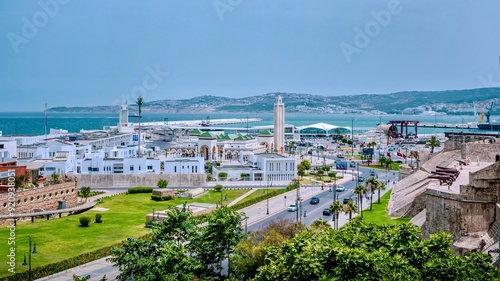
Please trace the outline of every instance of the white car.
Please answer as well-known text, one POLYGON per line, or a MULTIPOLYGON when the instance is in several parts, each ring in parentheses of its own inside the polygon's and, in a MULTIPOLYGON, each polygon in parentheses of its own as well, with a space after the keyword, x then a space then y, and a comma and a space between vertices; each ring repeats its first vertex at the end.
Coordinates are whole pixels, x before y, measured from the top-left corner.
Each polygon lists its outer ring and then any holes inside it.
POLYGON ((293 204, 291 204, 290 206, 289 204, 288 211, 289 212, 293 212, 297 211, 298 207, 297 209, 297 205, 293 204))
POLYGON ((336 191, 339 192, 345 191, 345 186, 341 185, 337 185, 336 187, 336 191))

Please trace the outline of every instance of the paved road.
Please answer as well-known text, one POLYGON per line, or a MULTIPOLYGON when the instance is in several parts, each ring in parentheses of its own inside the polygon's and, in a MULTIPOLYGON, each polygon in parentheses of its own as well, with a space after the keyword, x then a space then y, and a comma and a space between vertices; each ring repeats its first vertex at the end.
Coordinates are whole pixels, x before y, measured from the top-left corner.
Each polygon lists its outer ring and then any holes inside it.
MULTIPOLYGON (((243 209, 241 211, 247 215, 246 225, 247 231, 252 231, 261 228, 266 225, 271 221, 281 217, 293 220, 297 220, 297 212, 287 212, 287 206, 295 202, 297 192, 294 190, 243 209), (269 215, 266 214, 269 209, 269 215)), ((333 200, 333 192, 329 192, 328 188, 321 189, 321 186, 309 187, 300 187, 300 198, 302 198, 302 210, 306 211, 306 217, 304 217, 304 212, 298 211, 301 222, 309 226, 314 221, 319 218, 327 220, 329 224, 333 226, 332 216, 322 216, 322 210, 330 205, 333 200), (320 197, 320 203, 316 205, 309 205, 310 198, 314 196, 320 197)), ((36 280, 55 281, 73 281, 73 274, 80 276, 92 275, 90 281, 96 281, 106 275, 107 280, 115 280, 120 271, 104 258, 52 275, 36 280)), ((344 179, 338 181, 337 184, 345 185, 346 191, 336 193, 340 201, 344 198, 353 196, 352 191, 356 184, 357 168, 353 176, 350 171, 344 175, 344 179)), ((392 188, 392 181, 397 179, 397 174, 388 173, 384 170, 375 170, 379 180, 385 180, 389 179, 391 182, 386 190, 381 192, 382 196, 388 189, 392 188)), ((348 222, 348 216, 342 213, 339 217, 339 227, 348 222)), ((104 188, 108 193, 115 194, 124 191, 119 188, 104 188)), ((369 170, 361 167, 358 171, 368 179, 369 170)), ((273 186, 285 186, 288 182, 276 182, 273 186)), ((369 207, 369 201, 364 198, 363 207, 369 207)), ((373 201, 377 200, 376 193, 373 201)), ((265 186, 259 186, 261 189, 265 186)))

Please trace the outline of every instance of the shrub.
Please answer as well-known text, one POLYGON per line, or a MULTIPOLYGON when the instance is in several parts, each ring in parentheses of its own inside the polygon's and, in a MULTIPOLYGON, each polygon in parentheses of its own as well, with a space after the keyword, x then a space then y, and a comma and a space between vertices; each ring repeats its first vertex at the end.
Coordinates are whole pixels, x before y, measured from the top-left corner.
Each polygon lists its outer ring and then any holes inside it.
POLYGON ((144 193, 152 193, 153 189, 152 187, 135 187, 133 188, 129 188, 128 191, 129 194, 144 193))
POLYGON ((162 197, 159 195, 151 195, 151 199, 155 201, 162 201, 162 197))
POLYGON ((219 184, 218 184, 214 186, 214 190, 218 192, 220 192, 223 188, 223 186, 219 184))
POLYGON ((222 179, 226 179, 228 175, 227 172, 220 172, 218 175, 219 178, 222 179))
POLYGON ((212 181, 213 177, 212 174, 207 174, 207 181, 212 181))
POLYGON ((98 213, 95 215, 95 223, 102 223, 102 214, 98 213))
POLYGON ((168 184, 168 181, 164 179, 160 179, 159 181, 158 179, 157 186, 160 188, 166 188, 168 184))
POLYGON ((160 198, 164 201, 172 200, 174 198, 170 195, 167 195, 160 198))
POLYGON ((217 167, 221 165, 221 163, 220 162, 216 162, 216 165, 217 167))
POLYGON ((88 227, 90 222, 91 222, 91 218, 89 217, 81 217, 79 218, 80 224, 83 227, 88 227))

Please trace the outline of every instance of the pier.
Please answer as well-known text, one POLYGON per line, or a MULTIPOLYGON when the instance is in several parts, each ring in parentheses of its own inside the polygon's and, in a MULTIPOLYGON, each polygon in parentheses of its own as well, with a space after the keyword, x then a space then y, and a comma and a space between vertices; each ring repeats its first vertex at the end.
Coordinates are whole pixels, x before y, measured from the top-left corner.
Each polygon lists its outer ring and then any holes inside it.
MULTIPOLYGON (((190 127, 197 127, 202 126, 206 120, 171 121, 170 121, 166 120, 167 121, 153 122, 141 122, 141 126, 169 126, 190 127)), ((251 123, 260 122, 263 120, 260 118, 227 118, 223 119, 210 119, 210 123, 204 126, 210 126, 227 125, 232 124, 251 123)), ((133 123, 134 127, 139 125, 137 123, 133 123)))
POLYGON ((477 125, 472 123, 462 124, 439 123, 438 123, 420 123, 419 122, 418 127, 433 128, 444 128, 463 129, 478 129, 477 125))

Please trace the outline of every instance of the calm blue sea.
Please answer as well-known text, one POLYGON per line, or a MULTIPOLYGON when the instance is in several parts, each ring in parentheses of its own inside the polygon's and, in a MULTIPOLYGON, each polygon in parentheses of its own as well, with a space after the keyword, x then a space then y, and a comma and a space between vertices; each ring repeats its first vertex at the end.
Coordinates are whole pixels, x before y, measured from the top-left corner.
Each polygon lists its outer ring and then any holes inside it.
MULTIPOLYGON (((471 122, 475 121, 473 116, 434 116, 412 115, 350 115, 328 114, 286 114, 285 118, 287 124, 292 124, 299 126, 321 122, 327 123, 340 126, 351 126, 351 119, 354 118, 354 129, 360 129, 375 128, 381 118, 382 123, 386 123, 391 120, 415 120, 425 123, 444 123, 457 124, 471 122)), ((113 126, 117 124, 118 120, 118 113, 95 113, 91 114, 75 113, 51 113, 47 115, 47 128, 65 129, 71 132, 78 132, 82 129, 90 130, 93 129, 101 129, 105 126, 113 126)), ((44 134, 44 116, 43 112, 18 112, 16 113, 0 113, 0 129, 4 136, 17 135, 40 135, 44 134)), ((208 117, 211 119, 258 117, 263 119, 263 122, 251 123, 248 126, 273 125, 273 114, 183 114, 177 114, 145 113, 143 115, 142 122, 164 121, 197 120, 204 120, 208 117)), ((417 132, 425 134, 440 133, 451 130, 450 129, 419 128, 417 132)), ((137 122, 136 118, 129 118, 129 122, 137 122)), ((493 115, 491 119, 500 119, 493 115)))

